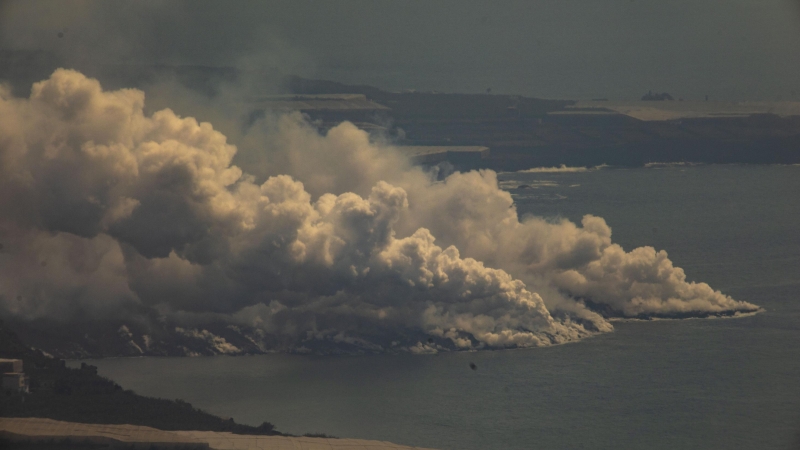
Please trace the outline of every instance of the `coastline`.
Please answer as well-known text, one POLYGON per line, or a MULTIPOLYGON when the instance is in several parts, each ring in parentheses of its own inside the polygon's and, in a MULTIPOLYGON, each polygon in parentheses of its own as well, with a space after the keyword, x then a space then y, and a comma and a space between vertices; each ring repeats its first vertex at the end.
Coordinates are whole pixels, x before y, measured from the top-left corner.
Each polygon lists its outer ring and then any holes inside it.
POLYGON ((164 431, 155 428, 123 424, 117 425, 86 424, 35 418, 0 418, 0 444, 4 442, 19 445, 57 443, 55 449, 60 443, 65 448, 71 448, 72 443, 101 447, 102 446, 169 449, 195 449, 246 450, 252 449, 265 450, 411 450, 433 450, 416 447, 404 446, 382 441, 311 437, 238 435, 227 432, 193 431, 164 431))

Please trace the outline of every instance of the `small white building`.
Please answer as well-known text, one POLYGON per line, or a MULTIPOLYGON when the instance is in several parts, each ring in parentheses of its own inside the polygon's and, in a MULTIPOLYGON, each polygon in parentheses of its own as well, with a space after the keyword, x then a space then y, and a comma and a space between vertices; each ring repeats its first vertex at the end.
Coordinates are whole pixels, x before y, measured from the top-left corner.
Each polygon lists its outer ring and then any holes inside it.
POLYGON ((19 359, 0 359, 0 372, 2 375, 2 390, 13 390, 25 392, 25 393, 29 392, 29 385, 28 378, 23 371, 23 361, 19 359))

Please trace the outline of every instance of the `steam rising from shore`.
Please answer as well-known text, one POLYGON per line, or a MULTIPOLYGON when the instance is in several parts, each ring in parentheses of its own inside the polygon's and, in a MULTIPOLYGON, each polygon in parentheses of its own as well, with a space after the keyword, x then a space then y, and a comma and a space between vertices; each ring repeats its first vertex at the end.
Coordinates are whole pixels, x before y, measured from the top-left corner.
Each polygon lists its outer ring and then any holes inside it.
POLYGON ((232 163, 237 149, 209 124, 178 116, 169 109, 144 115, 144 94, 137 90, 103 91, 99 83, 74 71, 59 69, 49 79, 34 85, 29 99, 13 98, 7 91, 0 94, 0 315, 21 320, 44 318, 60 320, 94 319, 170 320, 188 335, 192 326, 212 321, 256 328, 265 335, 283 336, 297 341, 326 340, 377 350, 393 345, 413 351, 433 351, 444 341, 452 348, 525 347, 567 342, 612 329, 607 317, 730 315, 758 310, 757 305, 736 301, 705 284, 687 282, 683 270, 673 266, 666 253, 646 246, 627 252, 611 241, 611 230, 602 218, 585 215, 580 226, 568 221, 553 222, 534 217, 520 220, 510 195, 499 188, 494 171, 455 173, 438 183, 387 145, 376 144, 352 124, 342 123, 322 135, 298 114, 265 118, 245 139, 269 156, 246 172, 232 163))

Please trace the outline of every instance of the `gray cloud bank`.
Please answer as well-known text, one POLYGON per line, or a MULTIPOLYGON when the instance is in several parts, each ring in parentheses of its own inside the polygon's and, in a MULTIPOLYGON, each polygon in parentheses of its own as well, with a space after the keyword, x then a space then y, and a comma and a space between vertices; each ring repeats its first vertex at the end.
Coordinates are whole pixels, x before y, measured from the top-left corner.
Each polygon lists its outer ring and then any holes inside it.
MULTIPOLYGON (((562 343, 613 330, 608 317, 674 317, 728 315, 757 311, 757 306, 730 298, 704 283, 687 282, 683 270, 673 266, 666 253, 646 246, 627 252, 611 241, 611 230, 602 218, 586 215, 580 225, 534 217, 519 218, 510 195, 499 188, 494 171, 455 173, 439 182, 407 161, 389 145, 373 141, 366 133, 345 122, 322 134, 298 114, 267 117, 241 139, 270 157, 254 168, 261 180, 231 163, 238 149, 210 125, 165 109, 145 115, 143 92, 132 89, 104 91, 99 82, 75 71, 59 69, 48 79, 34 85, 29 98, 16 98, 7 90, 0 93, 0 315, 15 321, 167 323, 183 338, 201 340, 227 354, 240 349, 203 327, 209 323, 223 324, 230 330, 248 329, 248 339, 265 351, 276 338, 298 350, 319 341, 364 349, 427 352, 449 349, 534 347, 562 343)), ((136 349, 150 348, 151 337, 142 335, 136 349)), ((128 339, 132 331, 120 326, 119 335, 128 339)))

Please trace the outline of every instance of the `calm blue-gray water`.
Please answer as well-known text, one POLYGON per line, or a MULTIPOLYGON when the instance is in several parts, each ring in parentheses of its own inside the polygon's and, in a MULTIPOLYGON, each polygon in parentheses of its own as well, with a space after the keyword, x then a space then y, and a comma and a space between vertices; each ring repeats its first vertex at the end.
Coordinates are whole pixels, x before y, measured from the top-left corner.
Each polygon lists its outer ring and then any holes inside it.
POLYGON ((731 296, 766 307, 764 313, 747 318, 617 323, 615 332, 567 345, 541 349, 426 355, 320 357, 284 355, 190 358, 141 358, 93 360, 100 373, 143 395, 184 399, 212 413, 256 425, 266 420, 288 433, 320 432, 345 437, 386 440, 398 443, 443 449, 800 449, 800 166, 720 166, 649 169, 606 169, 580 173, 500 174, 500 179, 539 187, 513 191, 521 214, 565 217, 577 222, 587 212, 604 217, 613 229, 613 239, 628 249, 647 244, 668 251, 675 265, 685 268, 689 280, 703 281, 731 296))

